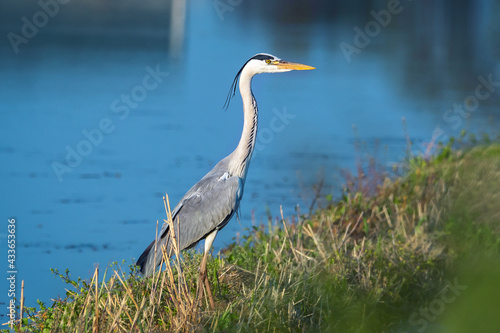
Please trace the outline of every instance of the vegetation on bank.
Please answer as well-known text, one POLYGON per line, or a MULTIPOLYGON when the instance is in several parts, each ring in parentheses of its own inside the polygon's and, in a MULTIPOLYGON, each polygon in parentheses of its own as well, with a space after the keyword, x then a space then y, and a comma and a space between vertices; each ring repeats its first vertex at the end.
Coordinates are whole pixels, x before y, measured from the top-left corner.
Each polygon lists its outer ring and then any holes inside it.
POLYGON ((52 332, 190 332, 194 331, 227 332, 250 331, 275 332, 500 332, 500 322, 497 315, 500 304, 500 144, 491 141, 462 143, 459 139, 441 148, 440 153, 428 160, 421 157, 407 157, 405 174, 393 180, 376 171, 352 179, 347 185, 342 197, 335 201, 328 195, 329 205, 308 216, 284 217, 250 229, 243 238, 209 260, 209 272, 217 308, 211 311, 206 299, 196 300, 197 279, 201 253, 184 252, 181 260, 173 259, 161 273, 147 279, 141 278, 133 266, 125 271, 115 266, 96 271, 91 280, 74 279, 67 273, 54 272, 68 283, 67 297, 47 306, 39 301, 39 308, 24 308, 22 320, 15 331, 52 332))

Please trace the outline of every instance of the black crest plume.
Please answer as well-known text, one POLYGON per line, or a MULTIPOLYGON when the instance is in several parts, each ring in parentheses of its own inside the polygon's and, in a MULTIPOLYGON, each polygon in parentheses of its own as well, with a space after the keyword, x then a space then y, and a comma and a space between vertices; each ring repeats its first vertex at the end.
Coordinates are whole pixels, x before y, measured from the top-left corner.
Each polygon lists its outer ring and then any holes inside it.
POLYGON ((227 110, 229 106, 231 100, 234 95, 235 95, 239 79, 240 76, 243 69, 246 65, 251 59, 249 59, 241 68, 238 72, 234 79, 229 91, 229 92, 224 105, 222 109, 227 110))

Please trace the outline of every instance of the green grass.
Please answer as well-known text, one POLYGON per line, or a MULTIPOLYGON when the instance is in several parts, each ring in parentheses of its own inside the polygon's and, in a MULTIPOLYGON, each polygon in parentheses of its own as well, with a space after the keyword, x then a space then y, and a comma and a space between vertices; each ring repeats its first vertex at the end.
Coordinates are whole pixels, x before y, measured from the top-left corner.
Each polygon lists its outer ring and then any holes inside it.
POLYGON ((172 260, 162 273, 147 279, 140 278, 134 268, 122 270, 114 266, 95 273, 91 280, 72 280, 68 275, 55 272, 69 284, 67 297, 49 306, 40 303, 38 308, 23 308, 23 322, 17 327, 17 331, 50 332, 156 332, 161 331, 266 332, 498 332, 500 328, 497 311, 500 307, 500 209, 500 144, 487 140, 471 144, 456 140, 443 147, 438 155, 429 160, 410 156, 406 161, 407 170, 401 177, 390 179, 375 171, 368 173, 368 181, 353 178, 340 200, 328 195, 329 206, 308 216, 285 217, 248 230, 239 242, 231 245, 209 261, 209 272, 217 308, 211 311, 205 299, 196 300, 197 271, 201 258, 200 253, 184 252, 182 261, 172 260), (366 184, 378 184, 368 189, 366 184))

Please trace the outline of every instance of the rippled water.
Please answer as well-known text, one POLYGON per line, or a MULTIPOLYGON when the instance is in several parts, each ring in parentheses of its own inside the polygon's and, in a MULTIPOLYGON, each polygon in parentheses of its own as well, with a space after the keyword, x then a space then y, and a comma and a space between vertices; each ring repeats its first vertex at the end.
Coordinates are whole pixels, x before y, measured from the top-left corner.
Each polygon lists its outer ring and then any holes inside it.
MULTIPOLYGON (((286 215, 295 214, 296 205, 307 211, 313 197, 312 185, 325 178, 324 194, 337 192, 341 183, 338 170, 354 168, 357 160, 367 152, 376 153, 381 163, 397 162, 405 155, 406 141, 402 118, 406 118, 407 130, 414 143, 414 152, 425 151, 428 143, 458 134, 461 130, 493 132, 498 131, 500 86, 479 89, 485 98, 474 108, 475 89, 490 75, 494 83, 500 80, 497 44, 493 43, 499 30, 492 13, 495 5, 487 1, 475 5, 470 19, 471 8, 448 9, 445 5, 407 5, 393 20, 347 61, 340 46, 342 42, 355 46, 356 28, 374 20, 369 11, 380 7, 318 4, 297 1, 286 7, 244 2, 221 14, 210 1, 187 3, 185 21, 177 14, 172 21, 170 4, 151 0, 142 6, 115 2, 69 3, 15 53, 9 39, 3 37, 0 52, 1 75, 0 172, 3 228, 0 232, 3 245, 7 236, 7 218, 16 218, 18 281, 25 280, 25 296, 30 306, 37 297, 46 300, 64 294, 64 285, 50 275, 49 268, 70 269, 74 276, 90 277, 95 263, 103 267, 112 261, 136 259, 154 237, 155 221, 164 217, 162 197, 168 191, 172 205, 219 160, 231 152, 239 140, 242 125, 241 102, 238 94, 226 113, 221 109, 231 83, 240 66, 253 54, 266 51, 282 58, 318 67, 313 71, 257 76, 253 87, 260 109, 258 145, 251 163, 241 209, 241 223, 234 219, 216 238, 215 249, 220 249, 245 228, 266 219, 266 208, 276 217, 282 204, 286 215), (66 160, 69 151, 79 151, 88 156, 70 157, 70 168, 66 160), (93 134, 94 145, 90 143, 83 131, 93 134), (355 149, 357 141, 365 144, 361 152, 355 149), (93 129, 110 132, 99 137, 93 129), (143 79, 156 70, 156 79, 143 79), (55 173, 53 165, 67 166, 55 173), (269 15, 269 11, 280 11, 280 15, 269 15), (127 102, 127 95, 137 98, 127 102)), ((1 9, 11 9, 11 15, 2 20, 2 37, 13 31, 20 35, 23 15, 31 19, 40 7, 5 1, 1 9)))

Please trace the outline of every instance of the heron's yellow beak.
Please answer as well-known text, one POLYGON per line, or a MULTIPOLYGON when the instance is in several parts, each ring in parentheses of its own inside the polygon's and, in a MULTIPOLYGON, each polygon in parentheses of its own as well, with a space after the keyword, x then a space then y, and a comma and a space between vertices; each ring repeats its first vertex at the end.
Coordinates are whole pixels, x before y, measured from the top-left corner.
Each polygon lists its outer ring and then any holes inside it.
POLYGON ((297 63, 290 62, 284 61, 275 61, 275 65, 280 69, 300 70, 312 70, 316 68, 314 67, 297 63))

